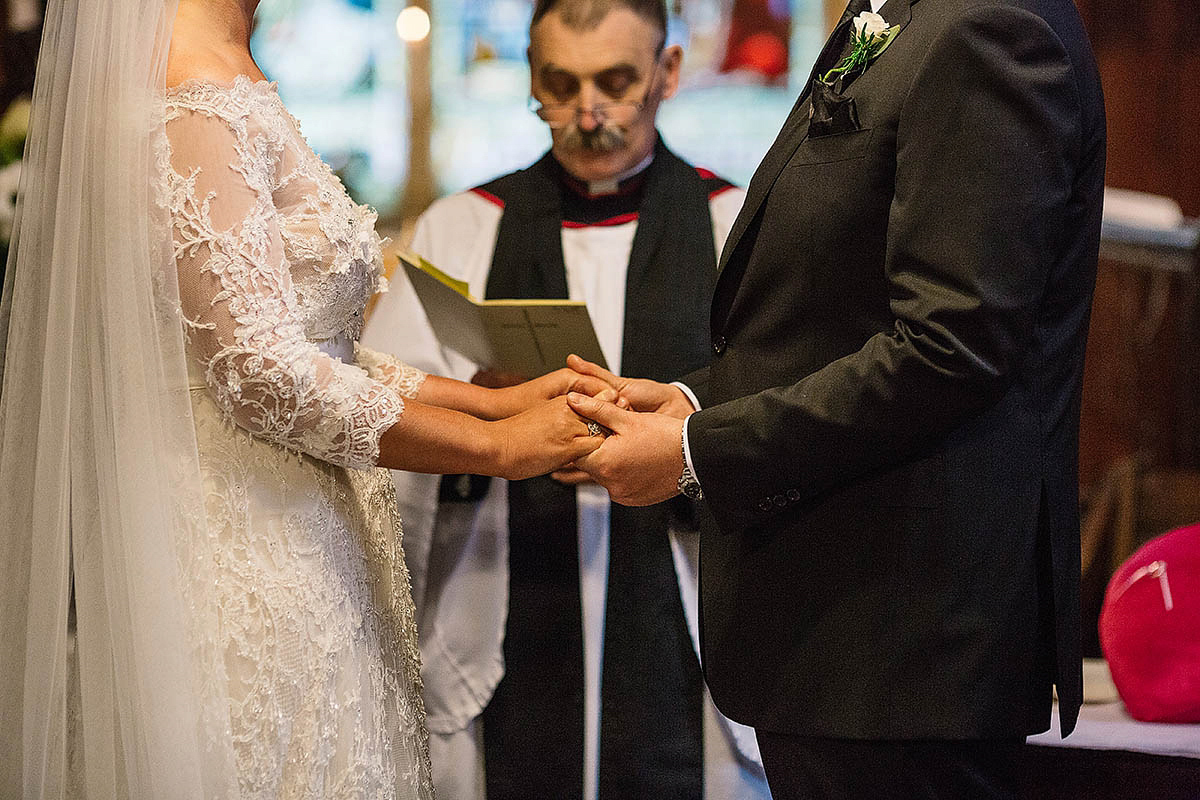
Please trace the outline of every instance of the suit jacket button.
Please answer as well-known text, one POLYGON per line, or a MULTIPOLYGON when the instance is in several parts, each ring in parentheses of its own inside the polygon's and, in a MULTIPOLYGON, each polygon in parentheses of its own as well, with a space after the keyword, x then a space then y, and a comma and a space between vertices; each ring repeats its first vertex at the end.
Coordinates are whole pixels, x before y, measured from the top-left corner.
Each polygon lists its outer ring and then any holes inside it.
POLYGON ((765 498, 760 500, 758 504, 758 508, 762 511, 766 512, 771 510, 773 506, 772 502, 770 498, 765 498))
POLYGON ((773 498, 774 504, 779 507, 783 507, 787 505, 787 500, 781 493, 773 498))
POLYGON ((724 352, 727 343, 725 337, 719 336, 712 341, 712 348, 714 353, 719 356, 724 352))

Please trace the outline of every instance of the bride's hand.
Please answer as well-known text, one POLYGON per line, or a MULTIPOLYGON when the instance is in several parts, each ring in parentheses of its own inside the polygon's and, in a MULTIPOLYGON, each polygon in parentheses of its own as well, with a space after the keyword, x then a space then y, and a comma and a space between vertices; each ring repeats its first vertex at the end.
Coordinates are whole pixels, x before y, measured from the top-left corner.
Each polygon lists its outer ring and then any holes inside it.
MULTIPOLYGON (((568 359, 568 366, 578 375, 594 380, 600 380, 617 392, 619 399, 617 405, 630 408, 635 411, 661 413, 681 420, 696 410, 684 392, 676 386, 647 379, 634 379, 618 376, 606 369, 572 354, 568 359)), ((595 396, 598 392, 581 392, 595 396)))
MULTIPOLYGON (((589 474, 571 463, 560 468, 551 473, 552 478, 562 484, 576 486, 594 482, 589 474)), ((613 403, 623 409, 629 409, 629 402, 624 398, 618 396, 616 390, 610 387, 595 395, 595 399, 613 403)))
POLYGON ((557 470, 594 451, 604 440, 603 435, 592 435, 586 421, 569 408, 565 396, 557 396, 552 399, 542 401, 529 410, 489 424, 497 439, 497 475, 512 480, 538 476, 557 470))
POLYGON ((572 464, 564 467, 551 473, 551 478, 560 483, 570 486, 577 486, 585 484, 591 484, 595 482, 589 474, 579 469, 572 464))
MULTIPOLYGON (((571 369, 564 367, 537 378, 502 388, 493 388, 490 397, 488 417, 494 419, 516 415, 535 407, 550 399, 562 396, 571 391, 594 397, 609 389, 609 385, 599 377, 581 374, 571 369)), ((485 373, 490 376, 495 373, 485 373)))

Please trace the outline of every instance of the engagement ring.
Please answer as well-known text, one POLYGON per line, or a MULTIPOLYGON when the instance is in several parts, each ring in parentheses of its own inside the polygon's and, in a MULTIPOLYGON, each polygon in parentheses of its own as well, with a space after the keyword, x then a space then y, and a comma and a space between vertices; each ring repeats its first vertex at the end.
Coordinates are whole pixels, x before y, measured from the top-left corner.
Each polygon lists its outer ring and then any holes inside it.
POLYGON ((587 423, 587 428, 589 432, 589 435, 594 436, 602 435, 602 428, 597 422, 589 420, 587 423))

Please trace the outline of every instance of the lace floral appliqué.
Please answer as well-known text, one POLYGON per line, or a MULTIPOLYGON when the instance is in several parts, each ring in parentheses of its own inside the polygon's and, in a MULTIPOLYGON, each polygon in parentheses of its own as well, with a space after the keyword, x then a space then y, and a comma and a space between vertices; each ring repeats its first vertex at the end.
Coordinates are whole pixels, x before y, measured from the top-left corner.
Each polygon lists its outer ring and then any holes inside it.
POLYGON ((404 412, 404 400, 418 393, 425 373, 355 345, 366 301, 380 284, 380 244, 371 210, 353 204, 334 175, 309 149, 270 84, 239 78, 231 88, 191 82, 167 93, 167 138, 158 148, 167 183, 161 195, 172 218, 181 307, 188 334, 195 432, 204 484, 204 509, 190 509, 198 532, 183 561, 185 576, 208 599, 193 604, 197 643, 212 667, 205 675, 229 701, 211 709, 236 759, 238 798, 433 799, 413 603, 403 553, 394 487, 387 470, 375 469, 380 437, 404 412))
MULTIPOLYGON (((167 104, 169 160, 167 202, 172 215, 181 302, 189 330, 190 351, 218 405, 233 422, 260 437, 338 465, 363 468, 376 464, 379 438, 403 413, 403 393, 339 358, 337 343, 356 340, 367 300, 380 284, 381 242, 374 230, 375 213, 352 202, 336 177, 307 146, 270 84, 239 79, 231 89, 193 82, 171 91, 167 104)), ((404 385, 422 380, 412 375, 404 385)))

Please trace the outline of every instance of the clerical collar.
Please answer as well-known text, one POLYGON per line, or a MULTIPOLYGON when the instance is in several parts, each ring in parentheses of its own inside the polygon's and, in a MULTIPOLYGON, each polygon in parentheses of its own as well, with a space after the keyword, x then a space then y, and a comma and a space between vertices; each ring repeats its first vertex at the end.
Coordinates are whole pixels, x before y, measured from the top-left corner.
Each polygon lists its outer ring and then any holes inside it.
POLYGON ((550 165, 559 187, 559 209, 563 223, 567 227, 619 224, 636 219, 641 205, 651 165, 655 160, 652 155, 631 169, 600 186, 608 191, 597 193, 588 190, 596 187, 596 182, 584 182, 570 175, 556 159, 550 158, 550 165))
POLYGON ((598 181, 583 181, 568 173, 559 162, 563 182, 572 190, 586 199, 596 199, 618 194, 633 192, 640 188, 642 174, 655 158, 653 149, 643 160, 629 169, 611 178, 598 181))
POLYGON ((652 150, 640 163, 608 180, 600 181, 592 181, 587 183, 587 193, 594 196, 618 193, 621 189, 621 184, 639 175, 650 165, 654 157, 654 151, 652 150))

